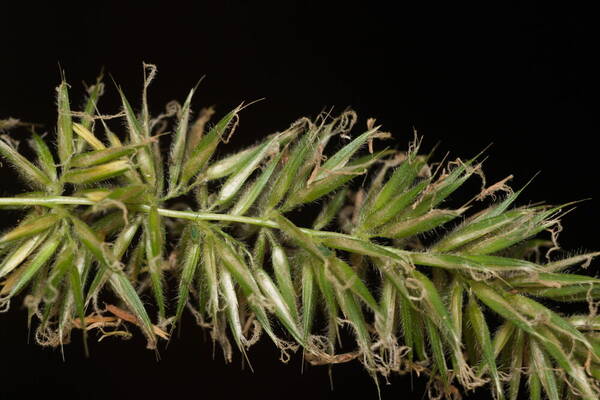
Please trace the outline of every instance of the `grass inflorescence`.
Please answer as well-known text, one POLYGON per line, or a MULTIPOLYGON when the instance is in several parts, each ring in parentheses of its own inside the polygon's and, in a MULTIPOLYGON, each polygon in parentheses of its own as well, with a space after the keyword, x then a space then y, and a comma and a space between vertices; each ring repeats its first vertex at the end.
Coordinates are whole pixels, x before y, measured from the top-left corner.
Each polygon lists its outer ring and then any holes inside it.
MULTIPOLYGON (((531 397, 597 399, 600 379, 600 318, 596 313, 600 279, 565 271, 581 263, 586 267, 597 252, 557 259, 555 235, 561 216, 572 204, 514 206, 523 189, 514 192, 504 180, 486 187, 469 202, 453 208, 444 201, 481 170, 481 156, 437 164, 431 162, 432 154, 420 154, 421 139, 416 136, 405 152, 373 145, 391 136, 369 119, 362 134, 350 136, 357 119, 354 111, 303 119, 239 152, 217 159, 216 149, 235 132, 243 103, 212 124, 207 123, 214 111, 207 108, 192 120, 193 88, 182 105, 172 104, 167 114, 151 117, 146 94, 156 68, 147 64, 141 108, 138 113, 119 87, 123 123, 115 133, 111 129, 114 117, 99 115, 97 105, 105 87, 100 79, 90 89, 82 110, 74 110, 65 80, 57 88, 58 115, 55 141, 31 132, 32 159, 22 156, 8 132, 0 138, 0 154, 32 190, 0 200, 0 207, 22 210, 23 220, 0 236, 0 305, 4 310, 23 291, 30 320, 36 319, 35 338, 41 345, 60 346, 68 342, 73 329, 104 336, 128 336, 139 329, 153 350, 162 341, 168 341, 184 312, 190 312, 230 361, 236 348, 244 355, 263 333, 281 350, 284 361, 298 350, 308 364, 318 365, 360 361, 376 382, 395 374, 416 373, 429 375, 430 396, 454 397, 488 384, 495 397, 516 399, 525 381, 531 397), (548 301, 588 303, 589 314, 565 315, 547 307, 548 301), (292 217, 309 204, 319 208, 314 221, 292 217), (353 344, 340 346, 342 326, 351 329, 353 344), (549 241, 538 237, 544 231, 553 232, 549 241), (168 154, 160 144, 170 142, 168 154)), ((28 126, 10 118, 0 122, 3 131, 28 126)))

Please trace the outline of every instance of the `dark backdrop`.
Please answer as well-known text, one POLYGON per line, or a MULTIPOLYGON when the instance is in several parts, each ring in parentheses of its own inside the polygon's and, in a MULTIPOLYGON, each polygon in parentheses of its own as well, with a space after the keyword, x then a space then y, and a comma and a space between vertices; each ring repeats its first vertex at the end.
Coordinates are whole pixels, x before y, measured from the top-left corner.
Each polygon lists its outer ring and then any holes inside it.
MULTIPOLYGON (((244 112, 231 147, 241 146, 282 128, 302 115, 314 116, 325 107, 354 107, 362 121, 373 116, 391 132, 402 148, 412 136, 412 127, 424 136, 427 150, 440 140, 440 152, 467 158, 492 143, 485 166, 489 182, 513 174, 516 188, 541 171, 521 200, 557 203, 592 197, 598 193, 597 147, 591 144, 598 131, 595 76, 599 64, 594 63, 597 47, 591 10, 572 5, 556 8, 523 3, 481 6, 423 4, 419 7, 390 7, 388 2, 332 5, 319 2, 284 2, 278 5, 220 2, 142 4, 95 2, 43 5, 21 1, 19 9, 3 4, 0 9, 0 119, 10 116, 45 125, 49 131, 55 121, 54 88, 59 81, 59 62, 76 93, 83 94, 81 81, 92 82, 102 66, 133 97, 141 92, 141 61, 158 64, 159 74, 150 91, 152 111, 159 112, 169 99, 182 99, 202 75, 206 75, 194 102, 194 109, 214 104, 221 113, 246 100, 267 98, 244 112)), ((187 319, 180 337, 162 351, 159 363, 139 338, 126 343, 114 340, 91 345, 92 357, 85 360, 78 337, 64 349, 65 362, 59 350, 45 349, 28 342, 25 313, 17 307, 0 316, 0 399, 27 393, 86 399, 121 398, 131 394, 143 398, 332 398, 377 397, 369 377, 355 364, 336 366, 332 373, 335 390, 330 392, 327 368, 309 368, 301 375, 298 357, 284 366, 268 342, 250 350, 255 373, 242 369, 239 358, 226 367, 218 351, 213 361, 210 341, 187 319)), ((564 218, 565 228, 560 240, 565 249, 599 249, 595 228, 600 212, 599 200, 591 199, 564 218)), ((421 399, 424 382, 416 377, 392 378, 392 386, 382 386, 383 399, 411 396, 421 399)), ((9 195, 17 191, 9 168, 1 166, 0 196, 9 195)), ((101 104, 105 113, 118 111, 116 93, 111 87, 101 104)), ((476 394, 487 399, 487 391, 476 394)))

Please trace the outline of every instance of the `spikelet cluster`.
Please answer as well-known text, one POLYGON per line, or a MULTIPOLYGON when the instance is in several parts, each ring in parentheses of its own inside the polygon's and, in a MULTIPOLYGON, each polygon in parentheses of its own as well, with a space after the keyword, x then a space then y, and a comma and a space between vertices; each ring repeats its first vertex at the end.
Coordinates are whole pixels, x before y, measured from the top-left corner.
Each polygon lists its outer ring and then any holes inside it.
MULTIPOLYGON (((481 175, 481 156, 432 165, 431 154, 421 154, 421 141, 416 137, 405 151, 385 148, 391 136, 369 119, 365 130, 355 135, 357 116, 351 110, 334 117, 325 113, 313 120, 305 118, 235 154, 217 157, 217 149, 235 132, 243 103, 210 124, 211 108, 192 118, 193 89, 183 103, 156 117, 150 116, 146 93, 156 67, 145 64, 144 92, 138 113, 120 89, 122 125, 98 113, 97 105, 105 87, 100 78, 90 89, 83 110, 73 110, 66 81, 57 87, 58 116, 55 140, 28 133, 34 158, 23 157, 8 132, 0 138, 0 155, 27 184, 31 191, 0 199, 0 207, 22 210, 21 222, 0 235, 0 304, 5 310, 23 292, 30 319, 35 320, 36 341, 43 345, 59 346, 68 342, 73 329, 83 330, 85 343, 89 336, 144 334, 151 349, 166 340, 185 312, 189 312, 221 347, 228 362, 236 349, 244 355, 262 334, 281 350, 284 361, 299 349, 307 363, 318 365, 360 361, 376 382, 395 374, 415 372, 429 375, 430 395, 451 397, 487 384, 497 398, 516 399, 525 379, 532 397, 597 399, 600 374, 600 318, 595 312, 600 293, 600 280, 587 275, 564 272, 570 267, 589 263, 597 252, 562 258, 538 256, 545 252, 557 254, 554 241, 540 239, 539 234, 556 228, 560 217, 572 204, 515 206, 522 190, 512 191, 506 180, 486 187, 471 200, 455 208, 446 201, 468 180, 481 175), (590 314, 564 315, 544 305, 576 301, 590 306, 590 314), (316 207, 318 214, 313 220, 295 217, 303 207, 316 207)), ((14 119, 0 121, 0 129, 25 129, 14 119)))

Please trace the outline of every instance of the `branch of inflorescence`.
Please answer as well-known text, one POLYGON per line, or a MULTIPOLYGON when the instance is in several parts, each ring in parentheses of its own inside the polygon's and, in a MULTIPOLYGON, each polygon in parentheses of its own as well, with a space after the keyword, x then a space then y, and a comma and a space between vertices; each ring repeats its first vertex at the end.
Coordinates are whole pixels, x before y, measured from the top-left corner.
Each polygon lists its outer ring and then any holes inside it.
MULTIPOLYGON (((164 217, 193 220, 233 222, 265 227, 269 228, 280 229, 279 223, 268 219, 253 217, 238 216, 226 214, 171 210, 163 208, 158 208, 158 213, 164 217)), ((0 198, 0 206, 40 206, 51 207, 61 205, 82 205, 93 206, 101 203, 82 197, 60 196, 50 196, 46 197, 32 197, 0 198)), ((305 228, 299 228, 303 233, 317 237, 342 238, 356 240, 355 236, 345 234, 336 232, 316 230, 305 228)), ((146 205, 135 205, 134 209, 144 212, 150 211, 151 207, 146 205)))

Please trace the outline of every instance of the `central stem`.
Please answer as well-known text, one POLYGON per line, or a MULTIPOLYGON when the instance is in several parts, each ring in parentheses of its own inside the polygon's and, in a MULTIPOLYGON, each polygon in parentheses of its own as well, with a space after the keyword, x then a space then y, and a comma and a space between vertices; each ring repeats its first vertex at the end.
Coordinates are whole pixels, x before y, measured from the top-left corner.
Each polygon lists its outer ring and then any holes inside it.
MULTIPOLYGON (((234 222, 278 229, 280 228, 278 224, 271 220, 263 218, 239 216, 227 214, 197 212, 189 211, 179 211, 161 208, 158 208, 158 213, 163 216, 173 218, 192 220, 200 220, 234 222)), ((91 206, 101 203, 82 197, 58 196, 49 196, 44 197, 0 198, 0 206, 41 206, 50 207, 58 205, 86 205, 91 206)), ((312 236, 327 237, 339 237, 343 238, 356 239, 354 236, 336 232, 315 230, 301 227, 301 231, 312 236)), ((150 207, 146 205, 136 205, 135 208, 141 211, 146 212, 150 211, 150 207)))

